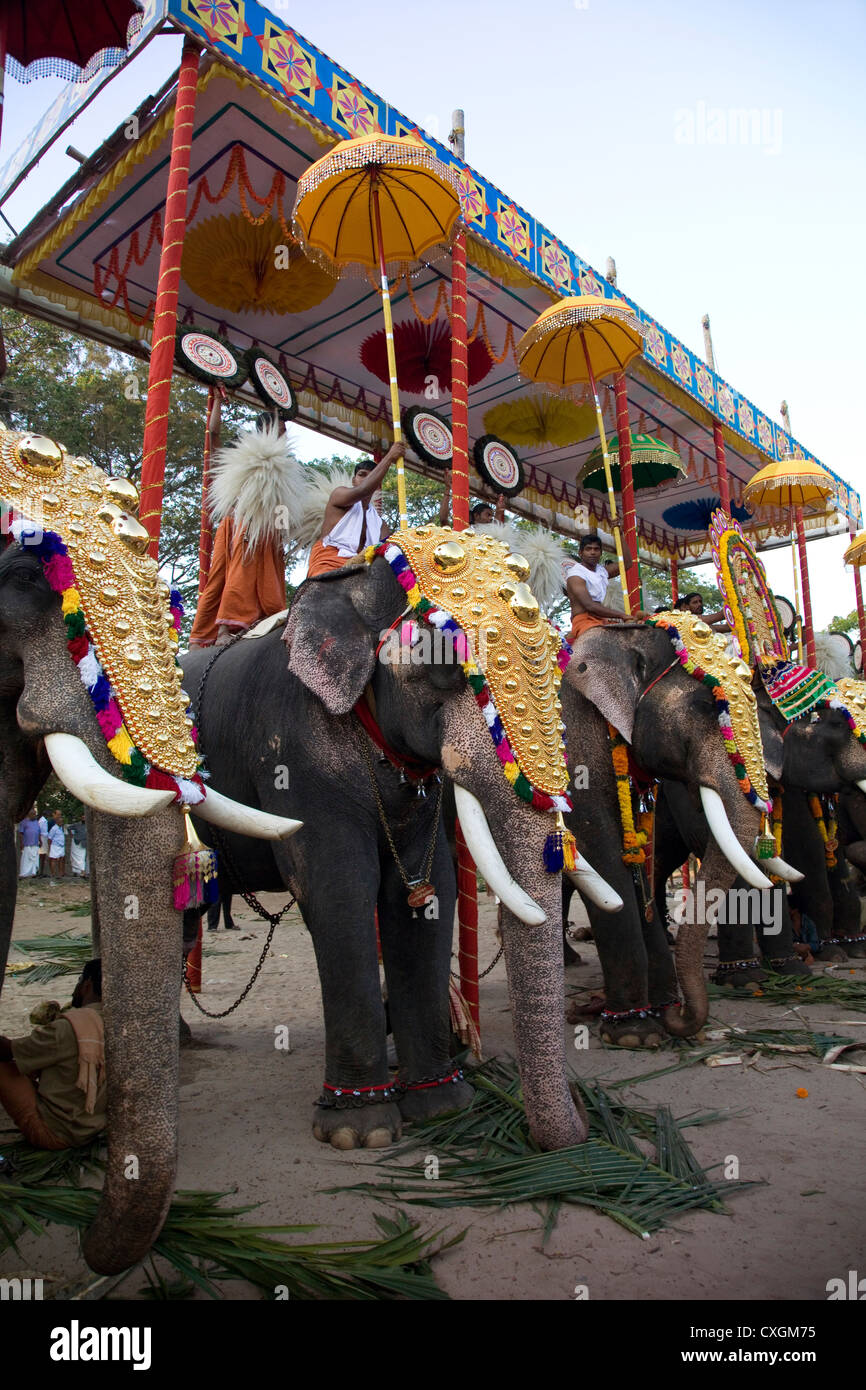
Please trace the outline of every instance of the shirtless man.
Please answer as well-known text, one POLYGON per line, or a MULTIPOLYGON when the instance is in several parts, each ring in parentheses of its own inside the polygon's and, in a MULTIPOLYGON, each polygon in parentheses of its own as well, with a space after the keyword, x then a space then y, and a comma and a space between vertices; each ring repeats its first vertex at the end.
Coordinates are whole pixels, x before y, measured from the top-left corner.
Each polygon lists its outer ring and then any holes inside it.
POLYGON ((312 548, 307 574, 307 578, 339 568, 369 545, 376 545, 391 533, 370 503, 392 464, 405 454, 405 445, 402 441, 392 445, 380 463, 373 465, 370 459, 361 460, 355 468, 352 486, 336 488, 330 495, 325 511, 321 535, 312 548))
MULTIPOLYGON (((597 534, 592 533, 579 540, 579 561, 571 565, 566 574, 566 593, 571 605, 572 625, 568 640, 571 644, 585 631, 592 627, 615 621, 642 621, 649 615, 641 611, 628 615, 620 610, 608 607, 604 603, 610 578, 618 575, 618 562, 614 560, 602 563, 602 542, 597 534)), ((631 564, 630 554, 624 545, 624 559, 627 566, 631 564)))

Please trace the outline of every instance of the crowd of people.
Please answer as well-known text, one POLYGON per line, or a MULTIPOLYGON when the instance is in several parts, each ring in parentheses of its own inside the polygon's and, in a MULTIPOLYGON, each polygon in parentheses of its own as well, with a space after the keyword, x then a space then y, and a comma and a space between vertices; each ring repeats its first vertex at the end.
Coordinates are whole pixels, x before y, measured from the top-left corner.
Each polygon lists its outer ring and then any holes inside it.
POLYGON ((51 821, 34 805, 26 817, 17 827, 19 854, 19 875, 20 879, 45 878, 50 885, 67 876, 67 864, 70 876, 76 878, 88 878, 87 837, 86 823, 82 818, 65 825, 62 812, 58 809, 51 811, 51 821))

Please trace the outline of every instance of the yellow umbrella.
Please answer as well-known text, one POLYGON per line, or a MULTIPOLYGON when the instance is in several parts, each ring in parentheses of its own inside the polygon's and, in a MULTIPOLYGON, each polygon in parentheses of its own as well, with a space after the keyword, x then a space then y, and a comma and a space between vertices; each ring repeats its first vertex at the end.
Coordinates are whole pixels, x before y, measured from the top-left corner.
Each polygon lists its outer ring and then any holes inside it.
POLYGON ((752 508, 771 506, 789 510, 792 514, 791 536, 799 660, 803 662, 803 644, 800 589, 797 560, 794 516, 798 526, 802 521, 802 506, 824 504, 833 493, 835 485, 832 476, 817 464, 791 455, 784 455, 782 459, 763 468, 754 476, 744 489, 744 501, 752 508))
POLYGON ((851 543, 844 553, 843 559, 845 564, 850 564, 859 568, 866 562, 866 531, 856 534, 851 543))
MULTIPOLYGON (((402 438, 387 265, 413 263, 435 246, 449 242, 461 210, 454 171, 442 163, 423 142, 412 136, 401 138, 379 134, 341 142, 308 169, 299 181, 293 217, 296 234, 307 252, 338 268, 354 265, 379 271, 384 314, 394 440, 402 438)), ((407 527, 405 478, 402 458, 397 469, 398 497, 401 528, 407 527)))
POLYGON ((630 612, 623 554, 605 430, 596 381, 625 369, 629 362, 642 351, 645 329, 623 300, 581 295, 562 299, 545 309, 516 345, 520 372, 533 380, 561 388, 587 383, 592 390, 625 607, 630 612))

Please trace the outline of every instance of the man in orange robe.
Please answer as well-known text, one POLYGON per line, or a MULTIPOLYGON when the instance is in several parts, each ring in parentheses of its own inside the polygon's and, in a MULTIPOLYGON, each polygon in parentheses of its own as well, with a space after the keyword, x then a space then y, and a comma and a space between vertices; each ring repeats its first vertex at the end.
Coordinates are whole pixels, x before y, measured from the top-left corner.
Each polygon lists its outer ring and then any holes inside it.
POLYGON ((336 487, 329 498, 324 515, 321 535, 312 547, 307 574, 308 578, 340 568, 367 546, 377 544, 390 534, 388 526, 383 524, 371 504, 371 499, 380 486, 392 463, 405 454, 405 445, 402 441, 392 445, 388 452, 378 464, 372 465, 370 460, 361 460, 355 469, 352 487, 336 487))
MULTIPOLYGON (((267 539, 254 546, 246 545, 243 527, 229 514, 222 519, 216 532, 206 587, 199 600, 190 638, 190 646, 200 647, 225 644, 236 634, 247 630, 265 617, 281 612, 286 606, 286 582, 283 544, 280 538, 267 539)), ((221 396, 217 393, 209 424, 211 458, 215 455, 219 440, 221 409, 221 396)), ((273 418, 265 411, 257 422, 257 430, 267 430, 273 418)))

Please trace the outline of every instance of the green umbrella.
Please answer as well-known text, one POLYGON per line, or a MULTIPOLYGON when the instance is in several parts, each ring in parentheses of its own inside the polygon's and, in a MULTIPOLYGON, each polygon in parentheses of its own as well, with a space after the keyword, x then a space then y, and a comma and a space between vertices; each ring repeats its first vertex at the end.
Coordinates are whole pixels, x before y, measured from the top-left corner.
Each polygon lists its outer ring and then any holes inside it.
MULTIPOLYGON (((635 490, 654 488, 660 483, 686 474, 686 467, 676 449, 651 435, 630 433, 633 483, 635 490)), ((577 476, 576 482, 580 486, 591 490, 606 491, 606 484, 602 449, 598 445, 589 456, 577 476)), ((613 435, 609 443, 609 457, 614 491, 621 491, 618 435, 613 435)))

